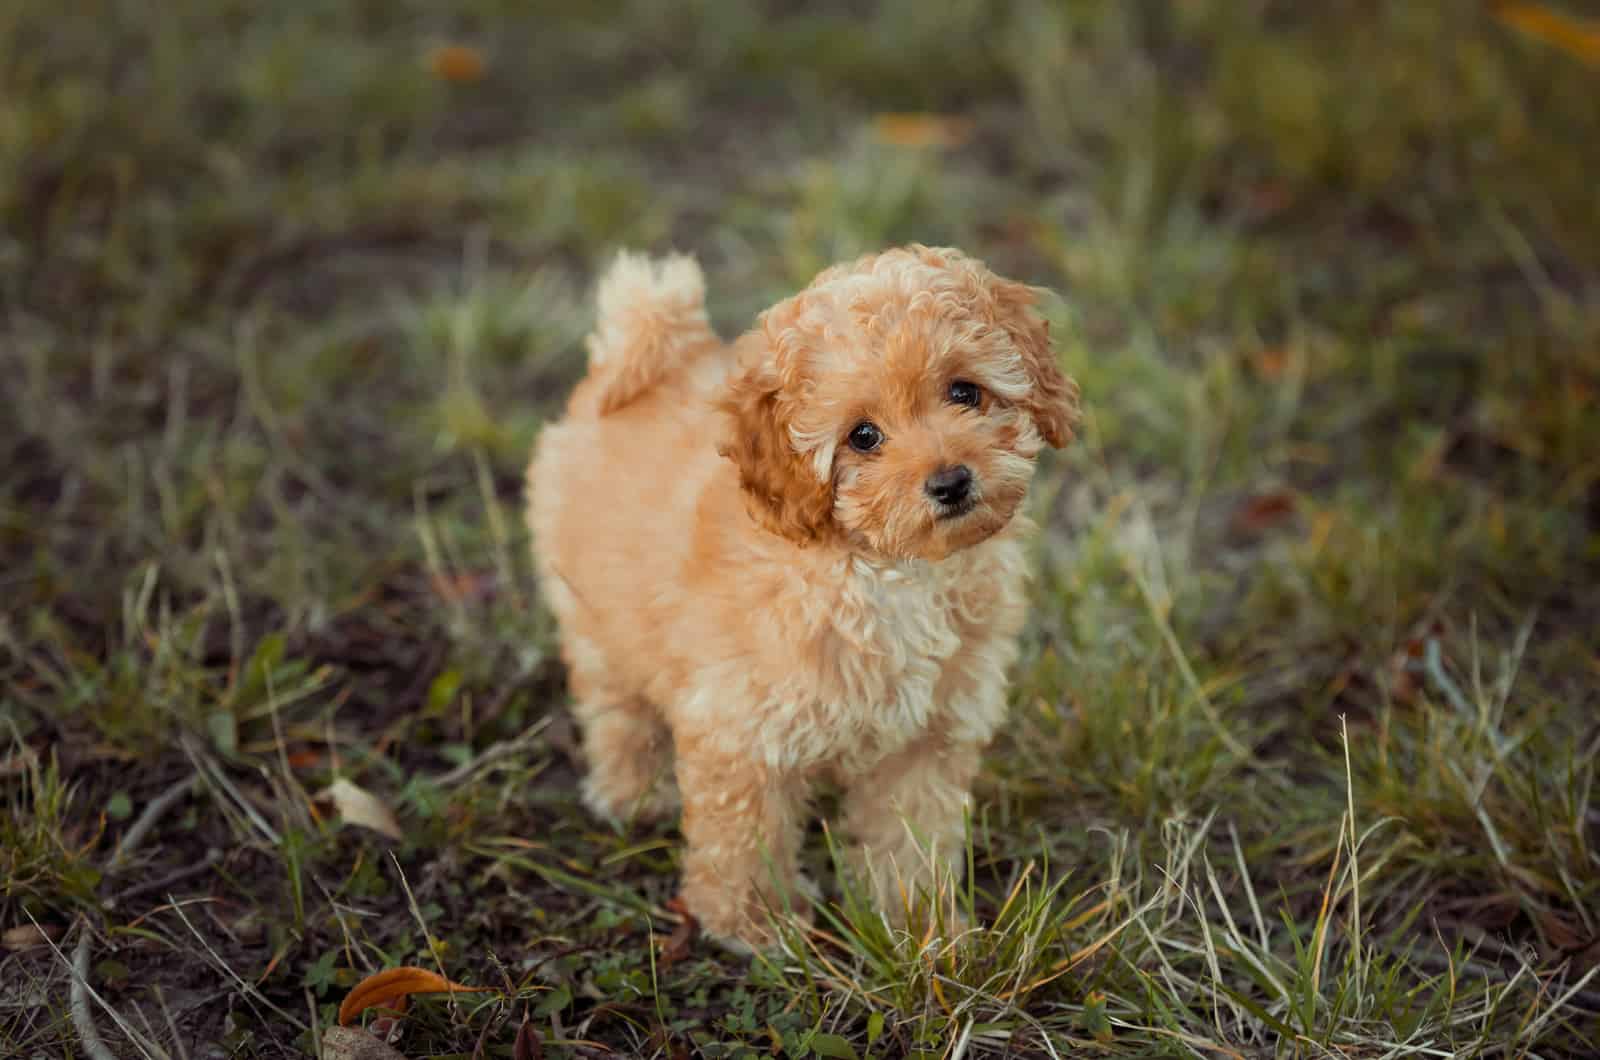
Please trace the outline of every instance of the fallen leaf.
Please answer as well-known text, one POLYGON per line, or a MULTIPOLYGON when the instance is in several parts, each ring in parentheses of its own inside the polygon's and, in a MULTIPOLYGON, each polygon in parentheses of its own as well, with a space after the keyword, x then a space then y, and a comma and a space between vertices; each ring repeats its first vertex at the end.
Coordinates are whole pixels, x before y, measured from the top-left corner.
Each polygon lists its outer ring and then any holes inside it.
POLYGON ((358 1028, 338 1026, 325 1029, 322 1033, 322 1054, 325 1060, 407 1060, 402 1053, 358 1028))
POLYGON ((314 749, 304 749, 291 752, 286 756, 286 761, 291 768, 297 770, 311 770, 322 765, 326 757, 321 751, 314 749))
POLYGON ((59 937, 61 930, 55 925, 37 926, 31 923, 12 927, 0 934, 0 948, 16 951, 29 949, 45 945, 49 940, 59 937))
POLYGON ((681 919, 677 926, 663 944, 660 957, 660 963, 663 968, 668 968, 680 962, 688 957, 698 932, 697 920, 683 908, 680 900, 675 898, 668 902, 668 907, 680 913, 681 919))
POLYGON ((428 58, 428 69, 439 79, 457 83, 473 82, 481 79, 486 69, 486 63, 480 51, 464 45, 444 45, 433 49, 428 58))
POLYGON ((543 1060, 542 1039, 537 1029, 531 1022, 524 1018, 518 1029, 513 1046, 513 1060, 543 1060))
POLYGON ((973 124, 971 120, 953 116, 928 113, 885 113, 877 116, 874 122, 874 133, 880 141, 896 146, 923 147, 931 146, 944 147, 960 146, 971 138, 973 124))
POLYGON ((1542 4, 1499 1, 1492 4, 1494 16, 1504 24, 1526 35, 1553 46, 1591 65, 1600 65, 1600 23, 1567 15, 1542 4))
POLYGON ((320 798, 332 801, 341 818, 347 823, 368 828, 397 841, 403 838, 403 833, 391 810, 373 795, 346 779, 340 777, 321 794, 320 798))
POLYGON ((1259 533, 1291 518, 1297 509, 1294 494, 1284 491, 1272 491, 1251 496, 1237 508, 1232 519, 1234 532, 1259 533))
POLYGON ((1258 378, 1271 382, 1282 379, 1289 360, 1287 350, 1282 347, 1267 347, 1258 351, 1253 355, 1251 363, 1258 378))
POLYGON ((404 966, 376 973, 359 982, 342 1001, 339 1011, 339 1023, 346 1027, 368 1008, 379 1007, 402 1010, 409 995, 463 992, 481 992, 487 989, 454 983, 431 971, 416 967, 404 966))

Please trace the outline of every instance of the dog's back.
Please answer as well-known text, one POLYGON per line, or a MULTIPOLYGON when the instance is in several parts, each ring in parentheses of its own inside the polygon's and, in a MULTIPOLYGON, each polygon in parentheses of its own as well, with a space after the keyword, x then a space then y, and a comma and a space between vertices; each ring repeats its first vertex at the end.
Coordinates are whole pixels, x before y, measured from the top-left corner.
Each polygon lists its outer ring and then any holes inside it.
POLYGON ((609 652, 602 662, 600 645, 626 643, 649 626, 652 599, 693 542, 685 530, 709 479, 719 470, 732 481, 732 471, 715 452, 721 417, 714 403, 733 358, 706 321, 701 270, 691 258, 654 259, 623 253, 598 284, 598 321, 587 341, 590 369, 571 397, 566 416, 542 429, 528 473, 527 509, 541 591, 562 626, 563 653, 578 684, 611 686, 589 693, 624 699, 636 695, 647 674, 628 675, 628 652, 609 652))

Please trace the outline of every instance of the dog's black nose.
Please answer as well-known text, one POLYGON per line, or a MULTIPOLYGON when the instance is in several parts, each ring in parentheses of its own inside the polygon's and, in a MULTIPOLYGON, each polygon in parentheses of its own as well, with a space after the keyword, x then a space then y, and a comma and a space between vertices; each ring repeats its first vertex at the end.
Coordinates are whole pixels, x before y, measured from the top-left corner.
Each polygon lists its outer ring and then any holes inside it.
POLYGON ((941 504, 949 506, 957 505, 966 500, 971 490, 973 477, 969 468, 963 465, 940 469, 929 476, 925 483, 925 490, 928 495, 941 504))

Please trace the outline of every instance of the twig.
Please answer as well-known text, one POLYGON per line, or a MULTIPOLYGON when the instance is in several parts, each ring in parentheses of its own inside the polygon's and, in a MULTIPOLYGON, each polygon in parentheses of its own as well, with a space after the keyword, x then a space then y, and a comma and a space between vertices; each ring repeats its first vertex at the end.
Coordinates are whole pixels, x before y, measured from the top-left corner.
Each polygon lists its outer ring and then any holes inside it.
MULTIPOLYGON (((73 1024, 85 1052, 93 1060, 116 1060, 102 1039, 94 1022, 90 1003, 91 996, 109 1014, 113 1022, 147 1055, 165 1055, 137 1034, 111 1005, 93 992, 88 979, 92 940, 89 923, 84 919, 71 964, 70 1009, 73 1024)), ((191 774, 154 798, 120 840, 108 863, 108 870, 115 870, 131 855, 165 813, 191 790, 199 779, 197 774, 191 774)))
POLYGON ((133 886, 118 894, 106 904, 108 908, 117 903, 154 891, 161 891, 176 883, 208 871, 221 860, 221 852, 214 848, 207 851, 205 858, 200 862, 180 868, 162 877, 133 886))
POLYGON ((116 1060, 101 1038, 93 1020, 90 1002, 88 976, 92 936, 86 921, 81 924, 80 937, 74 952, 70 992, 70 1010, 73 1024, 85 1053, 93 1060, 116 1060))
POLYGON ((195 786, 199 779, 198 774, 191 773, 188 777, 173 785, 150 801, 143 812, 123 836, 116 847, 108 865, 108 869, 116 869, 129 856, 166 812, 195 786))
POLYGON ((460 783, 492 763, 527 750, 551 723, 553 716, 546 716, 535 723, 517 737, 495 743, 473 758, 461 764, 436 778, 434 783, 441 787, 448 787, 460 783))
MULTIPOLYGON (((92 1000, 108 1013, 117 1026, 138 1048, 141 1054, 148 1058, 166 1058, 167 1054, 141 1035, 102 997, 93 990, 88 981, 91 934, 88 922, 80 919, 82 933, 71 961, 48 935, 43 936, 46 943, 67 968, 71 978, 69 997, 70 1016, 87 1055, 93 1060, 116 1060, 99 1035, 93 1021, 88 1001, 92 1000)), ((36 929, 38 922, 24 911, 36 929)))

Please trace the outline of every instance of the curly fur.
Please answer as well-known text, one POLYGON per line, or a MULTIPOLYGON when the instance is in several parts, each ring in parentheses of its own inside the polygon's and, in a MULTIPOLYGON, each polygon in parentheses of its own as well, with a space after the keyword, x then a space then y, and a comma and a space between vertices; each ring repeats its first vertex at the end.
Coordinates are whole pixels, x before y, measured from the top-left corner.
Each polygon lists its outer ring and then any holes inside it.
POLYGON ((889 913, 900 907, 900 888, 925 886, 936 872, 958 872, 962 819, 982 750, 1004 718, 1005 680, 1024 615, 1023 501, 1040 448, 1067 444, 1077 417, 1077 388, 1057 367, 1030 288, 998 277, 960 251, 911 246, 824 270, 806 290, 770 308, 736 344, 721 345, 706 326, 698 268, 624 257, 603 280, 589 376, 576 388, 564 419, 544 430, 529 470, 529 515, 543 594, 558 618, 589 770, 584 795, 596 812, 614 819, 682 811, 687 849, 682 892, 690 910, 714 936, 757 945, 768 939, 763 909, 796 892, 795 855, 812 786, 826 778, 844 787, 843 825, 889 913), (939 508, 924 486, 934 471, 959 465, 971 469, 972 493, 960 510, 939 508), (862 419, 881 426, 884 444, 867 454, 846 442, 862 419), (980 388, 977 408, 950 402, 950 384, 958 379, 980 388))

